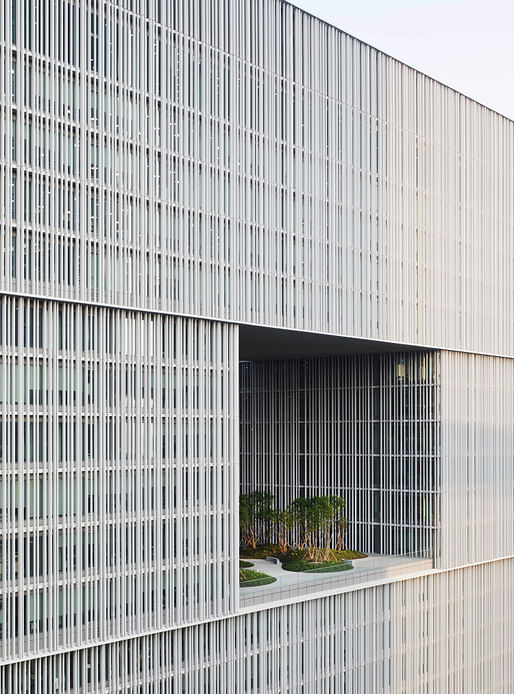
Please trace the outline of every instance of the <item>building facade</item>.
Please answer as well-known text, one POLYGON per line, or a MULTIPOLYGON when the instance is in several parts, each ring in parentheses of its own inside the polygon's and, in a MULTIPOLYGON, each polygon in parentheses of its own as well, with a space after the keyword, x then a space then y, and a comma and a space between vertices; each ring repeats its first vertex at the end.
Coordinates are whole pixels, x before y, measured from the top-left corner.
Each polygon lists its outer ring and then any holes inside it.
POLYGON ((281 0, 9 0, 0 6, 0 691, 6 694, 256 692, 512 693, 514 686, 514 122, 281 0), (320 585, 320 591, 249 601, 238 586, 238 498, 241 489, 266 488, 282 500, 334 491, 347 499, 351 544, 373 555, 430 557, 423 571, 369 577, 361 582, 320 585))

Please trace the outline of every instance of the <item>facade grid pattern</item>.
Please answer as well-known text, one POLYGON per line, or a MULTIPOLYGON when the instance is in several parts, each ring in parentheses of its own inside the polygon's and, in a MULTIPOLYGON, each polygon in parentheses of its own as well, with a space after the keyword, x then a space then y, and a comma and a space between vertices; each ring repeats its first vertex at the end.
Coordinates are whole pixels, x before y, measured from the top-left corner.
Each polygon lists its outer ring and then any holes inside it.
POLYGON ((441 357, 441 494, 441 565, 448 567, 502 557, 512 557, 514 553, 514 359, 489 358, 479 355, 442 352, 441 357))
POLYGON ((4 298, 0 305, 0 500, 1 657, 5 659, 96 641, 232 613, 236 607, 236 567, 232 549, 237 543, 234 505, 237 499, 237 436, 234 412, 237 408, 237 329, 232 325, 70 305, 4 298))
POLYGON ((14 694, 141 692, 405 692, 481 694, 513 691, 514 526, 514 123, 282 0, 6 0, 0 4, 0 690, 14 694), (370 552, 433 552, 437 568, 425 575, 247 611, 239 606, 237 513, 240 476, 245 490, 264 485, 284 504, 294 495, 338 491, 347 498, 351 540, 370 552), (240 423, 239 337, 241 324, 329 335, 364 345, 360 355, 243 364, 240 423))
POLYGON ((43 297, 51 297, 386 340, 442 348, 511 356, 514 351, 514 237, 513 233, 514 123, 281 0, 153 2, 76 2, 72 0, 15 0, 3 4, 0 13, 0 237, 3 254, 0 290, 43 297))

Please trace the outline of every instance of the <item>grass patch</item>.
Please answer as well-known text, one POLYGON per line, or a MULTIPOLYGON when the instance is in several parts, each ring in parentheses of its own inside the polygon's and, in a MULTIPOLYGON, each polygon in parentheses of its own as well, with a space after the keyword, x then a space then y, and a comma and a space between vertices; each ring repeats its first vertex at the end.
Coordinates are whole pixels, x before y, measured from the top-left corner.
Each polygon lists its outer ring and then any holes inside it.
POLYGON ((264 573, 244 568, 240 570, 240 587, 254 587, 269 584, 275 582, 277 579, 264 573))
POLYGON ((255 549, 251 548, 245 548, 240 550, 240 554, 242 558, 264 559, 268 556, 272 556, 280 558, 281 556, 279 551, 277 545, 269 544, 263 545, 258 545, 255 549))
POLYGON ((319 568, 314 571, 314 569, 311 569, 310 572, 321 573, 327 573, 340 572, 349 570, 353 568, 349 563, 344 562, 340 562, 336 564, 319 568))
POLYGON ((249 568, 253 566, 253 563, 248 561, 240 560, 239 565, 240 569, 249 568))
MULTIPOLYGON (((277 545, 273 544, 264 544, 258 545, 255 549, 249 548, 240 549, 240 554, 242 558, 253 559, 264 559, 269 556, 275 557, 283 561, 283 557, 293 557, 304 558, 305 550, 299 550, 290 548, 286 555, 281 554, 277 545)), ((348 560, 367 557, 367 555, 358 551, 346 549, 342 550, 330 550, 331 557, 335 560, 348 560)))
POLYGON ((277 545, 269 544, 265 545, 258 545, 255 549, 247 548, 241 550, 241 555, 248 559, 264 559, 269 556, 278 558, 281 562, 284 569, 289 571, 300 572, 306 571, 327 572, 333 572, 349 570, 353 567, 344 561, 354 559, 366 557, 364 553, 353 550, 330 550, 330 559, 325 561, 311 561, 306 558, 307 553, 306 550, 296 549, 290 548, 286 554, 281 553, 277 545))
POLYGON ((313 572, 320 573, 344 571, 353 568, 349 563, 333 560, 315 562, 295 557, 296 558, 283 558, 283 568, 288 571, 299 572, 313 572))
POLYGON ((363 558, 367 557, 367 555, 361 552, 353 550, 349 550, 345 549, 340 552, 336 553, 340 556, 341 559, 347 559, 349 560, 354 559, 363 558))

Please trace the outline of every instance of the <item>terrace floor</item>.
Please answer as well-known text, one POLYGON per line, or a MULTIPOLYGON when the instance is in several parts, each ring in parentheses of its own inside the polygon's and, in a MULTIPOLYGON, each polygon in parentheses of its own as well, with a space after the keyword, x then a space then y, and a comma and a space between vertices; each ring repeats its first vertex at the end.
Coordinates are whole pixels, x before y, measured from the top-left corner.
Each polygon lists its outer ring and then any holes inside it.
POLYGON ((276 582, 262 586, 240 588, 240 608, 261 604, 266 604, 305 595, 337 590, 359 584, 377 581, 394 577, 400 577, 426 573, 433 569, 433 559, 404 556, 392 556, 374 555, 352 561, 353 566, 351 570, 327 573, 303 572, 296 572, 286 571, 282 567, 264 559, 244 559, 254 564, 251 568, 277 578, 276 582))

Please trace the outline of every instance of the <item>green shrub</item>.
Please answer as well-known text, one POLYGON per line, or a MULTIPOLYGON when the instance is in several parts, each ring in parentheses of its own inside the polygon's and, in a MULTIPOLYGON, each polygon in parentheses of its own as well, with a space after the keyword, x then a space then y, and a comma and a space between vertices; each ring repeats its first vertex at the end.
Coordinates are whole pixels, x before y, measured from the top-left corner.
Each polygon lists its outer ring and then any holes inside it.
POLYGON ((239 565, 240 569, 248 568, 253 566, 253 563, 248 561, 240 560, 239 565))
POLYGON ((260 544, 254 549, 249 547, 245 548, 241 548, 240 553, 241 557, 248 559, 264 559, 268 556, 272 556, 280 558, 280 553, 278 549, 277 545, 267 544, 260 544))
POLYGON ((271 583, 275 582, 277 579, 264 573, 253 570, 247 569, 240 569, 240 587, 254 587, 271 583))
POLYGON ((325 573, 346 571, 353 568, 351 564, 344 562, 339 562, 334 564, 329 565, 318 568, 314 567, 314 568, 307 569, 307 572, 318 573, 325 573))
POLYGON ((347 559, 351 560, 352 559, 363 558, 367 557, 367 555, 361 552, 353 550, 346 549, 337 554, 343 559, 347 559))
MULTIPOLYGON (((289 548, 286 554, 281 553, 277 544, 260 544, 255 549, 249 548, 241 549, 241 556, 247 559, 264 559, 269 556, 276 557, 284 564, 294 559, 302 561, 306 560, 306 551, 299 549, 289 548)), ((349 560, 368 556, 361 552, 346 549, 342 550, 334 550, 330 549, 330 555, 331 559, 329 561, 337 564, 342 560, 349 560)))
POLYGON ((351 564, 338 561, 328 561, 314 562, 308 561, 302 558, 297 558, 283 558, 283 568, 286 570, 296 572, 334 572, 348 570, 352 568, 351 564))

